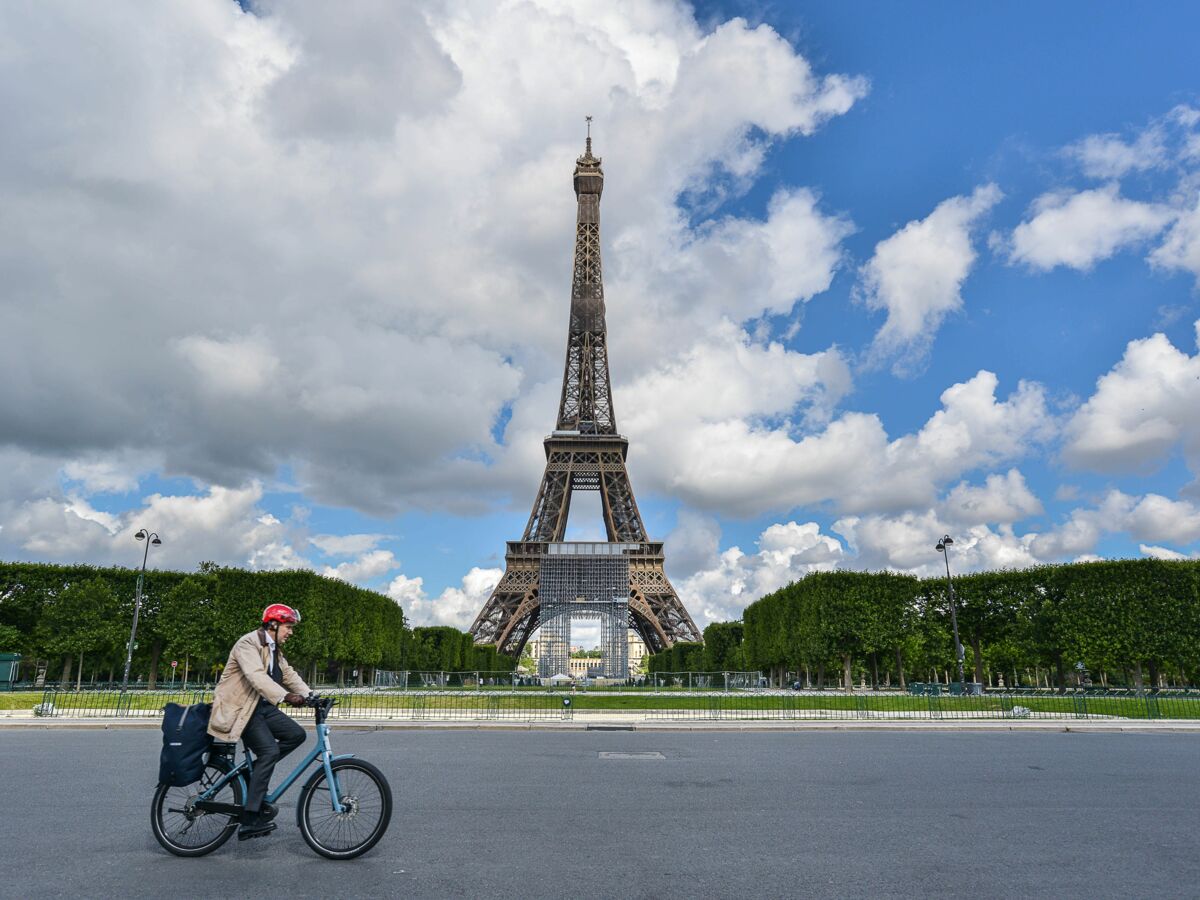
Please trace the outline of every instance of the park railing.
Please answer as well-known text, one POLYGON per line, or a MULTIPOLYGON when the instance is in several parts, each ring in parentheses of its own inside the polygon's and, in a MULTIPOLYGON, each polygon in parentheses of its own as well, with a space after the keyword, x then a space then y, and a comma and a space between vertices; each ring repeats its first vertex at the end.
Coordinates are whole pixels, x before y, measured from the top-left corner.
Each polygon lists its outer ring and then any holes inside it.
MULTIPOLYGON (((601 690, 580 690, 376 689, 321 690, 339 699, 330 716, 333 721, 378 720, 451 721, 546 721, 590 717, 640 718, 653 721, 913 720, 917 721, 1074 719, 1105 720, 1200 719, 1200 695, 1194 693, 1099 694, 1092 692, 1040 695, 987 693, 981 696, 863 692, 752 690, 736 692, 670 690, 637 693, 601 690)), ((52 689, 45 691, 33 714, 53 718, 158 718, 167 702, 187 704, 211 701, 211 690, 80 691, 52 689)), ((287 709, 298 718, 312 717, 311 709, 287 709)))
POLYGON ((915 720, 932 721, 955 720, 1014 720, 1061 719, 1110 720, 1126 719, 1200 719, 1200 694, 1167 694, 1099 695, 1092 693, 1017 695, 990 693, 974 695, 858 693, 806 692, 801 691, 678 695, 646 711, 651 720, 915 720))
MULTIPOLYGON (((351 689, 320 691, 324 695, 337 697, 338 701, 330 713, 330 720, 498 720, 531 721, 571 719, 573 710, 570 696, 548 692, 502 692, 351 689)), ((212 690, 169 691, 78 691, 51 689, 44 692, 40 703, 33 708, 33 715, 50 718, 160 718, 167 703, 189 704, 212 701, 212 690)), ((283 707, 295 718, 312 718, 312 709, 283 707)))

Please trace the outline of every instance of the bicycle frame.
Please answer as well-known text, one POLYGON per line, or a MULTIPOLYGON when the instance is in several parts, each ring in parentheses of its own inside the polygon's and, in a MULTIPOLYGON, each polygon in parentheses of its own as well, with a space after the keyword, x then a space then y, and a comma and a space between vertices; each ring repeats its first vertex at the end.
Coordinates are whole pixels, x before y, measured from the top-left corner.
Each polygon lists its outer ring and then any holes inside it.
MULTIPOLYGON (((338 794, 338 787, 333 775, 332 762, 339 759, 352 758, 354 754, 333 755, 329 739, 329 726, 326 720, 328 708, 316 707, 316 745, 285 779, 266 797, 266 802, 275 803, 313 762, 320 758, 330 790, 332 809, 334 813, 346 812, 338 794)), ((252 774, 253 768, 250 752, 245 749, 243 761, 237 765, 206 790, 197 796, 197 801, 207 801, 233 779, 243 777, 243 773, 252 774)))

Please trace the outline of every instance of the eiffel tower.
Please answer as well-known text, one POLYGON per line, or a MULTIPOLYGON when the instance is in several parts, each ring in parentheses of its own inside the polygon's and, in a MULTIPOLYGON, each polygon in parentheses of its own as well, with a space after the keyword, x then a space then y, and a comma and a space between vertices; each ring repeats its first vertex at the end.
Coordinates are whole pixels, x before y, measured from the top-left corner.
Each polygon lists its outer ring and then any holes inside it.
POLYGON ((547 465, 522 539, 507 543, 505 573, 470 629, 477 644, 491 644, 504 653, 516 656, 541 624, 539 589, 543 563, 564 538, 573 490, 600 491, 607 542, 599 548, 626 558, 628 565, 628 625, 640 635, 650 652, 657 652, 679 641, 700 641, 701 636, 664 572, 663 543, 649 541, 626 471, 628 440, 617 431, 610 384, 600 246, 599 207, 604 178, 600 158, 593 156, 589 124, 585 153, 578 158, 573 177, 578 207, 567 353, 557 422, 554 432, 544 440, 547 465))

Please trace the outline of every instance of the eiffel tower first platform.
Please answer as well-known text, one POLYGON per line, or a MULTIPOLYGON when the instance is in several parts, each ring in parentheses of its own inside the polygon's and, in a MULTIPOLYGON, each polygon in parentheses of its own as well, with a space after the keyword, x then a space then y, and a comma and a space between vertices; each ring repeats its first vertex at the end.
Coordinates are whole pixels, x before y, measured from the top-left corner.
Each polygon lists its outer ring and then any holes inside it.
MULTIPOLYGON (((612 564, 618 564, 621 582, 628 580, 627 614, 629 627, 635 630, 652 653, 682 641, 699 641, 702 637, 664 572, 663 543, 648 540, 625 467, 629 441, 617 431, 609 375, 604 295, 601 274, 599 208, 604 179, 600 159, 593 156, 590 126, 584 155, 577 160, 573 181, 578 205, 568 343, 556 430, 544 440, 546 467, 522 540, 508 542, 504 575, 470 629, 477 644, 492 644, 505 654, 518 655, 534 631, 544 624, 542 597, 548 572, 561 573, 561 566, 575 553, 595 561, 595 583, 612 582, 612 564), (576 490, 600 491, 608 543, 588 546, 563 543, 572 494, 576 490)), ((590 576, 576 572, 572 581, 553 576, 558 583, 585 584, 590 576)), ((562 599, 546 600, 561 615, 562 599)))

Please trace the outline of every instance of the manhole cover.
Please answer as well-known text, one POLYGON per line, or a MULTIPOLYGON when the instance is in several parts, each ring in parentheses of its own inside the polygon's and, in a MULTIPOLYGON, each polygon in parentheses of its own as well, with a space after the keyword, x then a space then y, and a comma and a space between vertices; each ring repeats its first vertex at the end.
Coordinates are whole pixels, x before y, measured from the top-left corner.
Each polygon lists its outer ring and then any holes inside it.
POLYGON ((655 751, 637 751, 633 752, 613 751, 599 751, 598 755, 600 759, 666 759, 662 752, 655 751))

